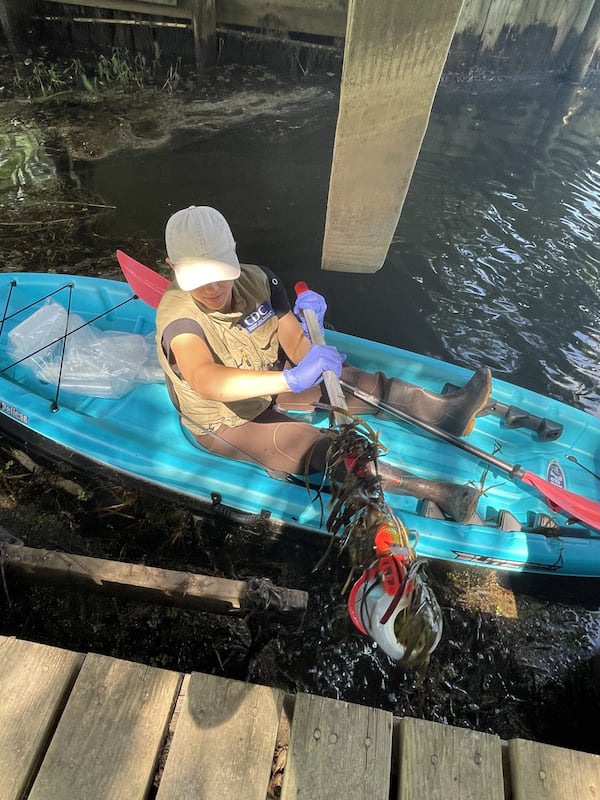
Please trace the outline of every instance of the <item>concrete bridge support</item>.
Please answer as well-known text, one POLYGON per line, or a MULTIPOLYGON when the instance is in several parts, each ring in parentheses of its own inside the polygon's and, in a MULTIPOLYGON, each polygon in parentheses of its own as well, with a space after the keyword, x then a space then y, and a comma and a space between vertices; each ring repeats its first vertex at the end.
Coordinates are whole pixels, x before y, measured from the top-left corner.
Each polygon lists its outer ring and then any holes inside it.
POLYGON ((333 156, 322 259, 323 270, 370 273, 381 269, 396 228, 428 122, 433 101, 462 6, 461 0, 349 0, 340 102, 333 156))

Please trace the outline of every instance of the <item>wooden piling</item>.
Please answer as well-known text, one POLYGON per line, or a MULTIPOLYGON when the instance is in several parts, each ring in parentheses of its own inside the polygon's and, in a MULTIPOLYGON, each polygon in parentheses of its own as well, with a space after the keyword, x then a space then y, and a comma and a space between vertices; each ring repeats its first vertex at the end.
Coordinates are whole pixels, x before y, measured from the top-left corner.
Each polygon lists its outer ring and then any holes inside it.
POLYGON ((191 12, 192 16, 192 26, 194 41, 194 50, 197 75, 201 75, 205 67, 212 65, 216 62, 216 19, 215 0, 192 0, 191 12))
POLYGON ((579 41, 578 47, 569 69, 569 77, 572 82, 581 82, 585 76, 597 49, 600 45, 600 0, 595 0, 586 24, 579 41))
POLYGON ((26 23, 32 9, 32 5, 31 0, 0 0, 0 29, 3 33, 7 43, 9 51, 14 60, 26 52, 27 43, 26 28, 26 23))

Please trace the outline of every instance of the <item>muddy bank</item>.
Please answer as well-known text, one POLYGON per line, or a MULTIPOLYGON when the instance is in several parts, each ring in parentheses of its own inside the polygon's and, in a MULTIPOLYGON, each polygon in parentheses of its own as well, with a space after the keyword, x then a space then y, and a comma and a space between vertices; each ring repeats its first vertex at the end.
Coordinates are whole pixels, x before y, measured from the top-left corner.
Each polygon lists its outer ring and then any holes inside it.
MULTIPOLYGON (((41 464, 33 473, 23 466, 10 443, 2 441, 0 453, 0 524, 28 545, 236 578, 265 575, 278 584, 307 590, 312 599, 302 627, 288 627, 262 616, 236 621, 188 611, 144 605, 19 584, 4 575, 0 632, 84 651, 91 650, 177 670, 207 672, 374 705, 395 712, 495 733, 507 739, 519 736, 585 750, 598 747, 583 736, 599 707, 593 661, 598 645, 596 605, 586 606, 596 587, 552 578, 551 590, 535 581, 512 588, 510 577, 483 570, 456 570, 443 565, 430 565, 429 578, 444 612, 445 635, 421 681, 398 667, 351 627, 341 593, 348 565, 334 560, 326 569, 312 573, 320 553, 313 543, 285 549, 276 541, 193 517, 188 511, 69 470, 66 466, 41 464), (58 474, 82 487, 73 494, 53 484, 49 476, 58 474)), ((120 210, 82 191, 73 163, 100 158, 116 149, 155 147, 184 126, 204 129, 207 135, 269 115, 273 120, 284 119, 289 110, 310 109, 336 92, 335 82, 318 85, 288 84, 266 71, 229 68, 214 73, 203 87, 185 86, 171 95, 154 90, 108 94, 99 99, 82 94, 28 101, 10 91, 3 105, 2 132, 13 160, 2 188, 2 237, 4 271, 50 271, 120 277, 113 251, 124 243, 111 238, 110 227, 120 210)), ((162 231, 156 237, 127 242, 138 258, 154 266, 163 260, 162 231)))

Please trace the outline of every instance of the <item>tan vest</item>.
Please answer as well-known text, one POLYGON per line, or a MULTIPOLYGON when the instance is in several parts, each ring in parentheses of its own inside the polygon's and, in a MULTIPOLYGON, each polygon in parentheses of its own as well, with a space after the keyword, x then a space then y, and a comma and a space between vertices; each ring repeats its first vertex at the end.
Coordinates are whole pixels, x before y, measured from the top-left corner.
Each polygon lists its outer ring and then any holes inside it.
POLYGON ((203 399, 171 369, 161 345, 163 332, 169 324, 177 319, 188 318, 197 321, 204 331, 206 342, 217 364, 243 369, 266 371, 272 370, 277 361, 279 348, 277 315, 269 313, 264 304, 270 300, 270 290, 268 278, 258 266, 242 264, 242 271, 233 288, 233 311, 229 313, 211 311, 173 284, 164 295, 157 310, 156 335, 158 358, 176 396, 183 424, 194 434, 203 435, 223 424, 235 427, 255 418, 270 405, 273 397, 267 396, 227 403, 203 399))

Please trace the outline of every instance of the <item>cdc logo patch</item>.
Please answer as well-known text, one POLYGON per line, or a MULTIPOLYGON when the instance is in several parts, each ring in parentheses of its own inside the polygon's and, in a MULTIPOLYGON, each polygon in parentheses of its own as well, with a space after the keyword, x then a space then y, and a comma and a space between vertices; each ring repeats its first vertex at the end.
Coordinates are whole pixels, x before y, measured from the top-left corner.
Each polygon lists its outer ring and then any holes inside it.
POLYGON ((266 301, 259 305, 256 309, 247 315, 239 324, 248 333, 252 333, 262 326, 268 320, 276 315, 270 302, 266 301))

